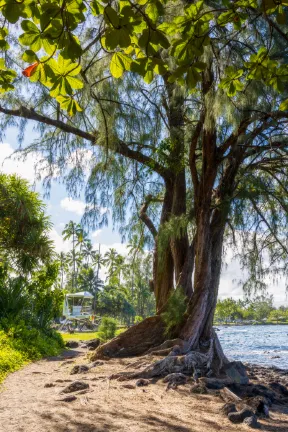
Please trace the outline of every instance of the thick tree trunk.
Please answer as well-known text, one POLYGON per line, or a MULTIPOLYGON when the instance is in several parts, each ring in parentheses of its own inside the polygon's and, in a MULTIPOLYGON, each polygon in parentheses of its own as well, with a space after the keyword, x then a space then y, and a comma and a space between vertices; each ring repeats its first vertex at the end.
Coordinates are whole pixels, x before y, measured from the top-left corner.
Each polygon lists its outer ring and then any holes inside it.
MULTIPOLYGON (((175 332, 169 336, 173 338, 180 338, 183 342, 181 345, 180 350, 183 355, 187 355, 194 350, 202 351, 209 348, 213 339, 213 348, 211 356, 214 362, 216 357, 218 356, 216 367, 226 360, 221 350, 217 337, 213 332, 212 327, 214 313, 216 305, 220 274, 221 270, 221 257, 223 241, 224 227, 220 230, 213 230, 208 223, 205 231, 204 226, 198 231, 202 234, 197 236, 196 259, 195 280, 195 289, 191 300, 187 309, 187 316, 182 329, 175 329, 175 332), (214 356, 214 348, 218 352, 214 356), (210 235, 215 232, 215 237, 210 235)), ((147 350, 162 344, 167 338, 165 331, 165 326, 160 314, 156 317, 148 318, 98 349, 95 354, 94 358, 98 357, 109 356, 113 357, 121 356, 121 357, 144 354, 147 350)), ((210 219, 205 217, 203 223, 210 219)), ((179 347, 176 351, 179 353, 179 347)), ((173 349, 173 343, 171 347, 173 349)))
MULTIPOLYGON (((180 333, 180 337, 187 341, 187 351, 191 350, 198 349, 206 345, 211 338, 212 332, 213 319, 217 301, 218 292, 221 270, 221 260, 223 243, 224 229, 220 230, 215 237, 203 235, 200 239, 198 236, 198 243, 196 253, 196 263, 194 283, 194 290, 192 298, 187 311, 188 318, 180 333), (200 253, 203 256, 199 257, 200 253)), ((208 231, 212 232, 210 226, 208 231)))
MULTIPOLYGON (((174 269, 175 274, 174 274, 176 285, 178 285, 180 280, 181 274, 183 270, 185 264, 189 249, 189 245, 187 231, 188 230, 184 229, 179 233, 177 233, 177 236, 171 238, 171 248, 173 257, 174 269)), ((176 177, 174 184, 173 193, 172 216, 181 218, 186 215, 186 185, 185 172, 183 169, 176 177)), ((186 281, 187 291, 192 291, 192 278, 186 281)))
POLYGON ((156 302, 156 311, 158 314, 161 313, 167 302, 173 289, 173 280, 174 274, 173 259, 170 244, 168 244, 165 248, 161 248, 160 253, 159 251, 158 240, 156 240, 154 256, 154 265, 153 263, 154 271, 154 290, 156 302))
POLYGON ((138 324, 133 326, 126 331, 110 341, 101 346, 92 354, 91 359, 110 357, 125 357, 141 355, 150 349, 163 343, 165 339, 165 326, 160 315, 157 315, 152 317, 147 318, 138 324))
POLYGON ((173 289, 173 282, 174 272, 172 252, 169 242, 165 244, 159 240, 159 235, 161 238, 161 228, 169 219, 171 215, 173 196, 173 183, 170 182, 165 185, 166 189, 164 197, 160 222, 160 228, 158 234, 155 239, 155 244, 153 262, 153 289, 155 296, 157 313, 162 310, 168 299, 173 289))

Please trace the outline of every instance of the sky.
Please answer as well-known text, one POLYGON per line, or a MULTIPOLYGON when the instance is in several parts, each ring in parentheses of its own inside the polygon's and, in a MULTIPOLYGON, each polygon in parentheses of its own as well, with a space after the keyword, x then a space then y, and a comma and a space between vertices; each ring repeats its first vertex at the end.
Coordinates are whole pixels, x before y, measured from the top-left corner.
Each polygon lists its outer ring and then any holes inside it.
MULTIPOLYGON (((44 191, 41 182, 36 180, 35 173, 35 164, 37 161, 37 154, 29 155, 25 161, 20 161, 12 156, 14 151, 18 148, 17 135, 17 130, 12 127, 7 130, 4 143, 0 143, 0 171, 10 174, 15 173, 28 180, 36 191, 39 192, 47 206, 46 213, 50 216, 53 223, 53 227, 50 234, 51 238, 54 242, 57 252, 63 251, 66 252, 71 248, 69 242, 63 242, 61 234, 64 227, 70 220, 80 223, 85 207, 85 202, 80 199, 73 199, 69 197, 64 186, 56 182, 52 183, 49 199, 43 197, 44 191)), ((243 298, 243 291, 238 281, 245 279, 245 272, 242 271, 238 261, 234 259, 232 250, 227 250, 226 254, 220 282, 219 295, 221 299, 229 297, 236 299, 243 298)), ((123 254, 127 253, 126 244, 121 242, 121 238, 117 231, 113 231, 111 225, 107 227, 101 228, 89 233, 92 243, 97 250, 100 242, 101 246, 101 252, 105 253, 110 248, 115 248, 119 253, 123 254)), ((277 307, 283 304, 288 306, 285 289, 285 280, 279 280, 277 284, 269 282, 269 293, 273 294, 274 298, 274 303, 277 307)), ((23 145, 29 145, 37 137, 30 124, 27 131, 23 145)), ((101 276, 104 277, 105 273, 103 269, 101 276)))

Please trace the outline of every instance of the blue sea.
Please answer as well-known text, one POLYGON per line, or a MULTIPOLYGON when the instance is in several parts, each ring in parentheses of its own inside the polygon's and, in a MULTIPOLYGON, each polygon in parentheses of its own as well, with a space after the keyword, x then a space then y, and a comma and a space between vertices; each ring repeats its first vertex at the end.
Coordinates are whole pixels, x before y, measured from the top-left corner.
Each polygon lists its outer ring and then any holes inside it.
POLYGON ((252 325, 248 326, 221 326, 217 327, 217 333, 224 351, 229 360, 239 360, 246 362, 262 365, 267 367, 274 366, 284 369, 288 369, 288 325, 252 325))

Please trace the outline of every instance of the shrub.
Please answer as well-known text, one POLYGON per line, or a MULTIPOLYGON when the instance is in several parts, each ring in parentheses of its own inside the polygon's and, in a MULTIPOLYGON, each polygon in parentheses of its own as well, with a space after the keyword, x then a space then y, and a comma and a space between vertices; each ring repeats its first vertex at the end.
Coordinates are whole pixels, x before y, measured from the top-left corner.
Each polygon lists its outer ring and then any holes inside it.
POLYGON ((103 317, 100 324, 98 332, 99 338, 104 341, 106 341, 115 337, 116 330, 117 326, 117 323, 115 319, 107 317, 103 317))
POLYGON ((143 317, 141 316, 136 315, 134 318, 134 322, 135 324, 139 323, 143 321, 143 317))
POLYGON ((8 373, 16 371, 30 361, 40 359, 46 356, 52 356, 57 355, 64 346, 64 344, 61 335, 52 330, 44 332, 40 330, 32 328, 27 328, 23 321, 12 327, 6 322, 7 327, 9 327, 9 331, 0 330, 0 383, 5 378, 8 373))
POLYGON ((166 329, 165 330, 166 335, 169 335, 174 328, 181 324, 187 307, 186 302, 186 297, 183 291, 182 287, 178 287, 171 295, 167 303, 165 311, 162 315, 162 318, 165 324, 166 329))

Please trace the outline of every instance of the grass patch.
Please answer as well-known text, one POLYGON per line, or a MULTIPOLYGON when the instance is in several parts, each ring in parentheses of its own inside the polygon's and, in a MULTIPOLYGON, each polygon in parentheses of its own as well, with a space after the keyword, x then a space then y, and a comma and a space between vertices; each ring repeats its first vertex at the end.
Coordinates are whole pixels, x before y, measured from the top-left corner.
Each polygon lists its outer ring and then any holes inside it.
MULTIPOLYGON (((99 332, 77 332, 73 333, 60 333, 61 336, 65 343, 66 342, 71 340, 80 341, 86 341, 91 340, 96 338, 100 338, 99 332)), ((117 336, 127 330, 126 326, 125 328, 120 328, 116 330, 115 335, 116 336, 117 336)))
POLYGON ((76 332, 74 333, 61 333, 61 335, 65 343, 66 342, 72 340, 78 341, 82 340, 85 341, 93 339, 98 338, 98 332, 90 332, 84 333, 86 332, 76 332))

